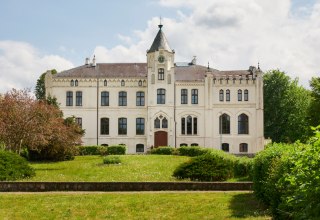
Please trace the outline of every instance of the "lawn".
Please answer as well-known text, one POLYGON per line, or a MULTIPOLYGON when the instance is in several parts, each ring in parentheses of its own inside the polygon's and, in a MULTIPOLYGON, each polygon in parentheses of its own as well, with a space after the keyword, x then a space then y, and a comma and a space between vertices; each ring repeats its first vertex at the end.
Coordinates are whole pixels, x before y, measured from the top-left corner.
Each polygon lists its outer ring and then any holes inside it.
POLYGON ((96 181, 101 182, 108 181, 112 182, 123 181, 131 181, 135 182, 144 181, 178 181, 171 176, 175 168, 180 164, 188 160, 189 157, 168 155, 125 155, 120 156, 122 163, 119 165, 103 165, 103 157, 99 156, 77 156, 74 161, 69 161, 45 163, 31 163, 32 167, 34 167, 36 171, 36 176, 30 179, 22 180, 25 181, 96 181))
POLYGON ((168 192, 128 193, 64 193, 10 193, 0 194, 0 219, 127 219, 212 219, 250 219, 254 220, 265 219, 272 219, 254 197, 253 193, 233 192, 190 192, 170 193, 168 192))

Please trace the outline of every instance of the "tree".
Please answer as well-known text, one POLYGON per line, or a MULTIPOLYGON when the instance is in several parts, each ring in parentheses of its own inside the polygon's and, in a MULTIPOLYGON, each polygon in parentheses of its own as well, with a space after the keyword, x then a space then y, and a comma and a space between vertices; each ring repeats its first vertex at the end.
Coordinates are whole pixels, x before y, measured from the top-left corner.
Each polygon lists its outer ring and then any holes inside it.
POLYGON ((320 77, 313 77, 310 81, 311 92, 312 100, 310 106, 309 112, 310 118, 310 122, 312 126, 316 126, 320 125, 320 77))
POLYGON ((59 160, 62 159, 62 154, 73 151, 73 147, 81 142, 81 138, 83 134, 82 130, 78 125, 65 123, 62 112, 56 106, 47 104, 47 102, 42 100, 40 101, 34 99, 28 90, 17 90, 13 89, 5 94, 3 98, 0 101, 0 142, 4 143, 5 147, 19 154, 24 148, 41 153, 51 152, 51 159, 59 155, 59 160))
MULTIPOLYGON (((42 73, 37 81, 35 89, 35 95, 38 100, 45 100, 46 98, 45 81, 45 76, 47 72, 43 72, 45 73, 42 73)), ((51 74, 55 74, 58 72, 54 69, 50 70, 51 72, 51 74)))
POLYGON ((264 125, 266 137, 270 137, 275 142, 293 142, 297 140, 306 141, 311 132, 308 117, 308 111, 311 99, 310 92, 304 88, 298 85, 298 79, 292 80, 285 73, 278 70, 271 70, 264 75, 264 117, 265 121, 264 125))

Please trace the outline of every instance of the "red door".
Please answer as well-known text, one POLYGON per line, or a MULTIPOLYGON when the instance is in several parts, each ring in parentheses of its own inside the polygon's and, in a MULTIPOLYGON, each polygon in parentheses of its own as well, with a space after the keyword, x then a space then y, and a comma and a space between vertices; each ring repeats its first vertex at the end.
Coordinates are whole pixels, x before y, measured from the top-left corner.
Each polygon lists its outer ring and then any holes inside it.
POLYGON ((157 131, 156 133, 155 131, 154 138, 154 147, 164 146, 168 146, 168 141, 167 132, 163 131, 157 131))

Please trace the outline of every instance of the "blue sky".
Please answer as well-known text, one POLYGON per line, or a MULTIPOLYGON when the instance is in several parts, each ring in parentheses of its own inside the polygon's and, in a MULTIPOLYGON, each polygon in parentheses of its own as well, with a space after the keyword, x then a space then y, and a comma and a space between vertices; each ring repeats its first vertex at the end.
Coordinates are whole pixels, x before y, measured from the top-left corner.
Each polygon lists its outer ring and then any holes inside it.
POLYGON ((95 0, 91 1, 75 0, 62 1, 36 0, 23 1, 19 0, 1 0, 0 19, 0 92, 4 92, 13 87, 20 88, 34 88, 35 81, 45 69, 55 68, 59 71, 83 64, 85 57, 96 55, 98 62, 145 62, 145 52, 151 44, 156 33, 159 16, 163 16, 164 30, 172 48, 176 50, 176 61, 186 61, 197 55, 199 63, 205 65, 208 61, 216 68, 224 70, 229 69, 243 69, 260 62, 264 70, 278 68, 287 72, 292 78, 299 77, 302 85, 308 87, 308 80, 313 76, 319 76, 320 68, 317 63, 320 59, 319 51, 320 27, 320 0, 269 0, 201 0, 197 1, 187 0, 170 0, 148 1, 144 0, 128 1, 121 0, 113 1, 95 0))

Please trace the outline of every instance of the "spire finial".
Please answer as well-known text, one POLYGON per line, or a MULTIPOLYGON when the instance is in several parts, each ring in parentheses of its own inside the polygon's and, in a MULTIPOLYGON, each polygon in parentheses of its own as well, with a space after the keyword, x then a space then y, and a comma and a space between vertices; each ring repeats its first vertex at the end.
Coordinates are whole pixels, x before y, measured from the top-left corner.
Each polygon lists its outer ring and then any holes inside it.
POLYGON ((208 67, 207 65, 208 72, 210 70, 209 63, 208 61, 208 67))
POLYGON ((162 26, 163 28, 162 21, 162 17, 160 15, 160 24, 158 26, 160 29, 161 31, 162 26))
POLYGON ((258 69, 260 72, 260 63, 258 61, 258 69))

